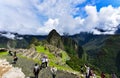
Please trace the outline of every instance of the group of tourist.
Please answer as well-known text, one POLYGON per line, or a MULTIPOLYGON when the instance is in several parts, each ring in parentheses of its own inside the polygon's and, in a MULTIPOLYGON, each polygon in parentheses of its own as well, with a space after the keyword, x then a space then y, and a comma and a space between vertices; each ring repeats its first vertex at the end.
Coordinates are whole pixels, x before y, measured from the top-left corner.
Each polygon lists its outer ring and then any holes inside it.
MULTIPOLYGON (((80 69, 83 77, 86 78, 97 78, 95 73, 92 68, 90 68, 86 63, 85 65, 80 67, 82 68, 80 69), (84 67, 86 71, 84 73, 84 67)), ((100 78, 101 77, 102 78, 106 78, 106 76, 104 72, 101 72, 100 78)), ((111 78, 117 78, 116 74, 114 72, 112 75, 111 73, 111 78)))
MULTIPOLYGON (((33 72, 35 77, 36 78, 38 78, 39 72, 41 70, 43 69, 41 68, 47 68, 48 67, 48 63, 49 61, 47 56, 45 55, 44 55, 41 60, 41 65, 38 65, 37 62, 34 66, 33 72)), ((80 67, 82 68, 80 69, 83 77, 86 78, 97 78, 95 72, 94 73, 93 69, 91 69, 87 64, 83 64, 85 65, 80 67), (84 73, 84 67, 86 71, 84 73)), ((13 56, 13 59, 12 64, 16 64, 16 63, 18 59, 17 54, 16 56, 16 52, 12 52, 10 51, 8 52, 10 56, 13 56)), ((53 66, 53 67, 50 68, 52 75, 53 78, 57 77, 56 76, 57 68, 53 66)), ((114 72, 112 75, 111 73, 111 78, 117 78, 117 77, 114 72)), ((103 71, 101 74, 101 78, 106 78, 106 77, 103 71)))
POLYGON ((13 57, 12 64, 16 64, 16 63, 18 59, 17 54, 16 56, 16 52, 8 51, 9 55, 13 57))
MULTIPOLYGON (((41 65, 38 65, 36 62, 33 69, 33 73, 35 77, 35 78, 39 78, 38 77, 40 70, 42 70, 42 68, 47 68, 48 66, 48 58, 45 54, 41 59, 41 65)), ((16 64, 18 59, 18 58, 16 54, 16 52, 8 51, 8 54, 13 57, 13 59, 11 64, 16 64)), ((57 68, 53 66, 53 67, 50 68, 52 76, 54 78, 56 77, 57 68)))
MULTIPOLYGON (((40 66, 36 63, 34 67, 33 72, 35 76, 35 78, 38 78, 39 72, 42 68, 47 68, 48 66, 48 60, 47 56, 43 56, 42 60, 41 58, 41 62, 42 62, 40 66)), ((53 66, 53 67, 50 68, 52 75, 53 78, 57 77, 56 76, 57 68, 53 66)))
POLYGON ((83 75, 81 76, 84 76, 86 78, 97 78, 96 75, 92 69, 86 64, 85 63, 84 67, 82 65, 81 68, 81 72, 83 75), (84 74, 84 69, 83 68, 85 67, 85 71, 86 70, 84 74))

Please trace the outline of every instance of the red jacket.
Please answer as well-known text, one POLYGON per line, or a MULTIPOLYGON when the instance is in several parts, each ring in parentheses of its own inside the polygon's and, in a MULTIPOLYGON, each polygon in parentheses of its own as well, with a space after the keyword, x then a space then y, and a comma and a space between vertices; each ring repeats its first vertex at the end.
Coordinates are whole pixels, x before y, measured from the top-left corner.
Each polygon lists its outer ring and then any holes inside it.
POLYGON ((101 75, 101 78, 105 78, 105 74, 103 72, 101 75))

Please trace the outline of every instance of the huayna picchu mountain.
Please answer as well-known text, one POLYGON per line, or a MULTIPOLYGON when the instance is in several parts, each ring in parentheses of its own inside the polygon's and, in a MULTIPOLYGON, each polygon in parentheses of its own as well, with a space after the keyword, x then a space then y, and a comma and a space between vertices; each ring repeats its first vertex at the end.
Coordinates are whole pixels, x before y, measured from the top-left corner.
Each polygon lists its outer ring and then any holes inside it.
POLYGON ((72 38, 64 36, 60 36, 60 35, 54 28, 49 34, 47 38, 48 43, 52 45, 62 49, 63 50, 67 50, 65 51, 69 53, 67 54, 69 54, 72 55, 70 54, 76 55, 76 56, 81 58, 82 56, 83 51, 82 47, 75 42, 72 38))
POLYGON ((48 43, 59 48, 63 49, 64 51, 64 44, 63 44, 61 36, 60 37, 59 33, 56 33, 58 32, 54 29, 48 34, 47 39, 48 43))

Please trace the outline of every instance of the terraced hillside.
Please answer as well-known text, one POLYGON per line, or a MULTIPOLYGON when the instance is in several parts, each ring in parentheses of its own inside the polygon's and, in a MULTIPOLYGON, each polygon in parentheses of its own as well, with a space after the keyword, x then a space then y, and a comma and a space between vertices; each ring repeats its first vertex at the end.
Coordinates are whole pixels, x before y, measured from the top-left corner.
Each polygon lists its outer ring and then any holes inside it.
MULTIPOLYGON (((50 68, 48 68, 54 65, 55 66, 58 68, 57 77, 58 78, 76 78, 78 77, 74 74, 72 73, 75 73, 70 67, 65 64, 65 61, 69 59, 69 58, 65 52, 59 49, 55 48, 55 50, 50 52, 49 52, 48 48, 52 47, 51 48, 52 51, 53 47, 54 46, 49 45, 48 44, 46 48, 47 48, 46 50, 45 47, 41 46, 36 46, 36 48, 32 48, 28 50, 26 49, 16 49, 17 55, 19 59, 18 60, 16 65, 13 66, 22 68, 23 73, 27 76, 25 77, 30 77, 32 78, 34 76, 33 73, 33 67, 36 62, 40 64, 41 64, 40 58, 44 55, 47 55, 49 59, 49 66, 47 69, 43 69, 40 71, 39 78, 51 78, 51 75, 50 68), (54 52, 56 51, 59 53, 54 52)), ((1 52, 0 54, 0 58, 5 58, 11 63, 13 58, 11 57, 13 56, 9 56, 7 52, 1 52)))

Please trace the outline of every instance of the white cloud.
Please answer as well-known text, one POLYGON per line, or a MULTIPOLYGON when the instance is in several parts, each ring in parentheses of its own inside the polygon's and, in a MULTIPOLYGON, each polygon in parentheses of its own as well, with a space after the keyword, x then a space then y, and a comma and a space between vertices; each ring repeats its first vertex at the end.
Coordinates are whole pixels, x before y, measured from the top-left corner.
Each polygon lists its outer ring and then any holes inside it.
POLYGON ((97 26, 98 18, 98 14, 96 8, 96 6, 86 6, 85 9, 88 15, 89 16, 85 18, 85 20, 84 24, 86 27, 85 28, 89 30, 90 29, 95 28, 93 27, 97 26))
POLYGON ((84 31, 92 31, 96 34, 101 34, 101 32, 96 31, 94 28, 96 27, 107 30, 113 30, 111 31, 106 32, 103 34, 114 34, 114 31, 117 30, 113 28, 116 27, 119 23, 120 25, 120 7, 116 8, 114 8, 110 5, 111 6, 101 8, 99 12, 97 12, 96 6, 87 6, 86 5, 85 10, 88 16, 85 18, 84 19, 84 23, 82 25, 84 29, 84 31))
POLYGON ((53 29, 56 29, 59 23, 59 20, 57 19, 48 19, 48 21, 43 24, 45 25, 40 28, 38 28, 37 33, 45 34, 49 34, 47 33, 49 32, 53 29))
MULTIPOLYGON (((81 4, 86 0, 16 0, 0 0, 0 31, 5 31, 16 32, 20 34, 26 34, 43 35, 48 34, 52 29, 56 29, 61 35, 64 32, 68 32, 69 34, 73 34, 78 33, 81 31, 93 31, 100 34, 101 33, 93 29, 96 27, 96 26, 100 28, 109 29, 118 25, 119 23, 120 25, 120 7, 116 8, 114 8, 111 6, 101 8, 99 12, 97 12, 96 6, 92 6, 88 5, 83 9, 86 11, 88 17, 82 18, 80 16, 76 17, 73 17, 73 14, 80 14, 79 8, 74 6, 81 4)), ((113 33, 115 30, 110 32, 108 33, 113 33)))
POLYGON ((11 39, 15 39, 15 35, 10 33, 5 33, 7 34, 0 34, 3 36, 11 39))
POLYGON ((101 8, 100 12, 99 13, 99 20, 100 18, 99 23, 103 23, 104 24, 104 28, 107 28, 117 26, 120 22, 120 7, 118 8, 114 8, 111 6, 107 6, 109 7, 105 7, 101 8))
POLYGON ((22 34, 35 34, 32 32, 36 32, 34 31, 39 27, 40 23, 39 22, 41 21, 37 20, 37 18, 36 14, 33 10, 33 9, 29 3, 29 1, 25 0, 16 0, 18 1, 14 0, 10 1, 12 0, 6 0, 2 1, 2 0, 0 2, 0 28, 1 28, 0 30, 5 31, 16 32, 22 34))
POLYGON ((67 0, 34 0, 11 0, 1 0, 0 3, 0 14, 1 12, 0 19, 0 29, 1 31, 5 31, 16 32, 20 34, 48 34, 50 30, 54 28, 58 30, 57 31, 62 33, 63 32, 67 30, 65 29, 60 29, 63 28, 68 28, 70 29, 66 32, 70 32, 71 31, 71 27, 69 27, 69 25, 75 28, 74 26, 75 22, 75 20, 72 16, 74 10, 75 12, 75 5, 79 4, 85 1, 85 0, 67 0), (66 22, 61 22, 62 20, 66 20, 66 22), (74 23, 74 24, 69 24, 69 22, 70 22, 74 23), (61 24, 63 27, 60 26, 61 24), (70 21, 69 19, 70 17, 70 21), (56 26, 57 24, 58 26, 56 26), (54 21, 56 22, 53 22, 54 21))

